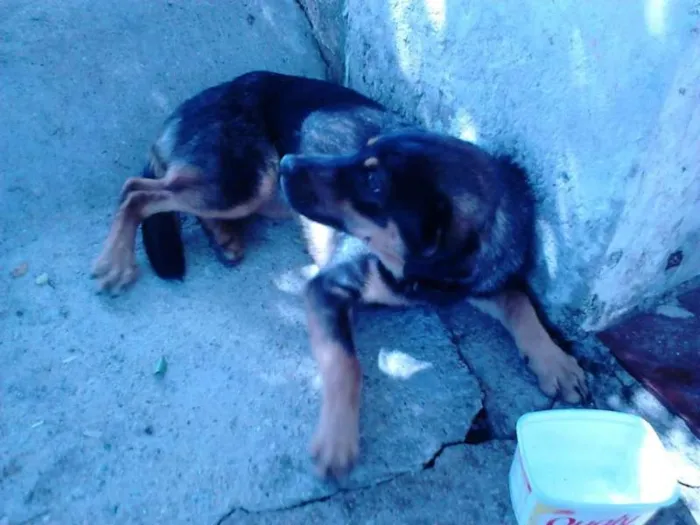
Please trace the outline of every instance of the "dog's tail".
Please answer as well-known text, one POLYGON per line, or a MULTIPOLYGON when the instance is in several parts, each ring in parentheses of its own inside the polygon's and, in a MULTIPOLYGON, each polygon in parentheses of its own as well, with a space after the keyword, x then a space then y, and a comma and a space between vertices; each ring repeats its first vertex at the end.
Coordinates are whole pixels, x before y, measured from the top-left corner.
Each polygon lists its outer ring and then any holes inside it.
MULTIPOLYGON (((181 235, 180 221, 177 212, 165 212, 155 214, 148 217, 142 222, 142 236, 146 254, 153 269, 158 276, 164 279, 182 279, 185 274, 185 266, 184 246, 181 235)), ((156 174, 152 161, 143 169, 142 178, 156 179, 156 174)))

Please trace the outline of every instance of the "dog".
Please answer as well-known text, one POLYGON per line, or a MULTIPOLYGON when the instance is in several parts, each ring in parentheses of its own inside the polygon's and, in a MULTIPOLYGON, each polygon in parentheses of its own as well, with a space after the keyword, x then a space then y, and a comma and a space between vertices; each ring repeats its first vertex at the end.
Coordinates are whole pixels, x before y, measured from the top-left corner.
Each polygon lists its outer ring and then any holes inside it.
POLYGON ((526 284, 534 234, 534 202, 526 172, 507 157, 494 156, 471 143, 411 126, 377 102, 353 90, 325 81, 256 70, 204 91, 183 103, 167 120, 152 148, 141 178, 128 178, 121 192, 120 203, 103 249, 92 270, 101 288, 117 292, 132 283, 137 275, 133 246, 140 223, 147 256, 156 274, 165 279, 183 279, 185 262, 177 212, 198 216, 220 258, 229 265, 242 259, 241 221, 254 214, 276 215, 286 202, 302 224, 310 255, 320 270, 307 284, 304 295, 310 345, 322 378, 322 406, 311 449, 320 476, 340 477, 349 472, 359 455, 359 419, 362 373, 353 342, 352 311, 361 304, 404 306, 468 301, 500 321, 510 333, 544 393, 576 404, 588 396, 585 375, 575 359, 554 343, 535 310, 526 284))

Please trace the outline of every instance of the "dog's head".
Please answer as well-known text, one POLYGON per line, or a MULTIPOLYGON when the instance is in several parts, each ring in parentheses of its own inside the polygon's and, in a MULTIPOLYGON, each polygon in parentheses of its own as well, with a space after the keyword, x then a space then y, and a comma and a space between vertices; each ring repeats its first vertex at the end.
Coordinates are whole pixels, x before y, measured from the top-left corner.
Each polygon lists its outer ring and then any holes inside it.
POLYGON ((482 190, 491 165, 486 155, 473 145, 447 136, 418 132, 401 132, 372 138, 358 153, 342 156, 285 155, 279 164, 283 190, 294 210, 312 220, 344 231, 366 242, 368 246, 397 277, 415 277, 457 279, 466 276, 469 256, 478 250, 480 227, 492 209, 482 190), (448 272, 454 275, 435 275, 441 272, 448 272))

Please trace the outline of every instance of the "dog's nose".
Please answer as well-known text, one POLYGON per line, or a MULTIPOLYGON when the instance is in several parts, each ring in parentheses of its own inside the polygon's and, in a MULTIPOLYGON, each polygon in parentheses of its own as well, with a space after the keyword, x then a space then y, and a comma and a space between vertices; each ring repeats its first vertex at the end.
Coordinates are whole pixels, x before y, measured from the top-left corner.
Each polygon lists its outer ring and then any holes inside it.
POLYGON ((287 154, 282 157, 280 161, 280 171, 283 173, 290 173, 294 170, 295 166, 295 159, 294 155, 287 154))

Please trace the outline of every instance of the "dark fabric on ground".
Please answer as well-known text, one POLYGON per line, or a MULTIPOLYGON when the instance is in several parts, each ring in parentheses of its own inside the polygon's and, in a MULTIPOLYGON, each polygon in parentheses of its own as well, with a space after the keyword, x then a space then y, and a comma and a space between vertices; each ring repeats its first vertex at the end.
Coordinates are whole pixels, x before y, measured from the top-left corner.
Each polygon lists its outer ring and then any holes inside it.
POLYGON ((695 315, 685 317, 677 315, 673 317, 656 313, 639 315, 599 334, 600 339, 612 352, 628 371, 633 376, 658 397, 667 407, 685 420, 695 435, 700 437, 700 287, 679 297, 679 306, 695 315))

